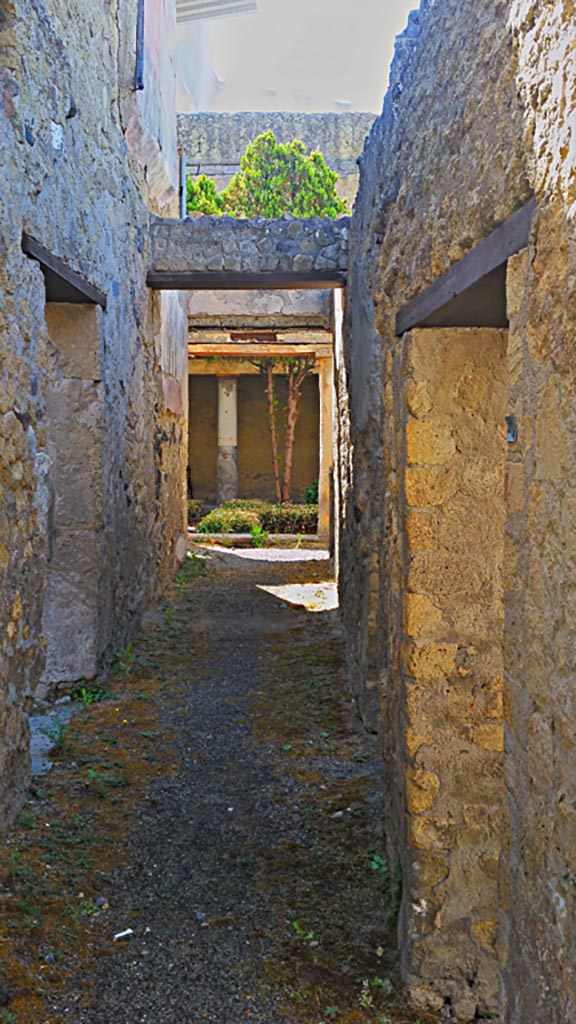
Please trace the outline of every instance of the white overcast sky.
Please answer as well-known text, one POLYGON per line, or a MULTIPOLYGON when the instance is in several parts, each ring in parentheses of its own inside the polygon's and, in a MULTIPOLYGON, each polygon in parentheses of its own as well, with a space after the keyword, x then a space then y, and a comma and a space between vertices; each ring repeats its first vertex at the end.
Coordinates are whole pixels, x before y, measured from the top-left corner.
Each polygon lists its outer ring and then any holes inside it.
POLYGON ((350 110, 379 112, 386 89, 395 36, 405 28, 409 12, 419 6, 419 0, 259 0, 259 12, 209 22, 213 68, 223 83, 213 104, 213 110, 298 110, 317 111, 350 110))

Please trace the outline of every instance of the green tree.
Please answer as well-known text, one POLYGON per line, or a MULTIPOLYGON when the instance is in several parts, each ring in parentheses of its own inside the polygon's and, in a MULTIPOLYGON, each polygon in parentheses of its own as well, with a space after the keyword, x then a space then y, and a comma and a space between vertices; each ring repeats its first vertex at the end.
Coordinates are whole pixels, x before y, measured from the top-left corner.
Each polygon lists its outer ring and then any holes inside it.
POLYGON ((290 502, 296 427, 299 416, 302 386, 315 367, 315 356, 298 356, 280 359, 272 357, 261 357, 251 361, 265 378, 268 407, 269 428, 276 500, 278 504, 290 502), (277 414, 278 406, 274 376, 275 372, 280 373, 285 372, 287 376, 288 391, 284 427, 284 465, 282 469, 278 443, 277 414))
POLYGON ((332 218, 348 212, 347 204, 336 193, 337 174, 328 167, 322 154, 317 151, 307 155, 303 142, 296 140, 287 144, 278 143, 272 130, 262 134, 249 144, 241 162, 240 169, 223 193, 218 193, 213 182, 203 174, 195 184, 188 183, 188 213, 197 210, 206 213, 226 213, 235 217, 249 217, 278 218, 287 213, 300 217, 318 216, 332 218))
POLYGON ((202 173, 194 182, 188 175, 186 183, 187 191, 187 213, 198 212, 205 214, 212 215, 222 214, 224 211, 224 200, 221 194, 218 193, 214 181, 202 173))

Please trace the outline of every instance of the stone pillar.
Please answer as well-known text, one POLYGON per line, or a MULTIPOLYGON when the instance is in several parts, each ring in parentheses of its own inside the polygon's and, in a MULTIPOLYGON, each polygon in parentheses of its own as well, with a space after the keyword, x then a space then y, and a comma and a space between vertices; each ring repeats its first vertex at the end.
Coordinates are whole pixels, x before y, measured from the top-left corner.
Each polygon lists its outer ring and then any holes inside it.
POLYGON ((237 437, 238 433, 237 398, 237 378, 231 377, 223 377, 218 379, 218 448, 217 471, 217 500, 219 504, 233 499, 238 496, 238 446, 237 437))
POLYGON ((345 503, 343 466, 346 462, 349 451, 346 430, 349 417, 348 398, 346 384, 344 352, 343 323, 344 310, 343 295, 342 289, 334 289, 332 293, 333 299, 333 339, 335 376, 333 430, 333 447, 335 460, 334 471, 332 513, 333 517, 332 532, 334 543, 334 565, 335 579, 339 582, 343 518, 345 503))
POLYGON ((328 540, 330 533, 331 501, 331 478, 333 466, 333 388, 333 362, 331 357, 318 359, 319 373, 320 438, 319 469, 319 492, 318 533, 323 539, 328 540))

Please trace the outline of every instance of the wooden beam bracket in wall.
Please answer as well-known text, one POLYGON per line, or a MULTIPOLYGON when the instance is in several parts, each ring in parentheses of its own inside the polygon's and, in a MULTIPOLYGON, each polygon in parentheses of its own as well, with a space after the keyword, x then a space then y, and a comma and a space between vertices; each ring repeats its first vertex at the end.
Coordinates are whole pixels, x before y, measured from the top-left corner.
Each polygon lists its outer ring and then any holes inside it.
POLYGON ((98 305, 106 310, 107 300, 106 295, 98 290, 59 258, 54 255, 30 235, 23 233, 22 240, 22 251, 29 257, 39 262, 45 279, 46 293, 46 302, 78 303, 98 305))
POLYGON ((415 327, 508 327, 506 305, 506 261, 528 245, 536 201, 533 199, 517 211, 497 228, 473 250, 403 307, 396 317, 396 335, 400 336, 415 327))

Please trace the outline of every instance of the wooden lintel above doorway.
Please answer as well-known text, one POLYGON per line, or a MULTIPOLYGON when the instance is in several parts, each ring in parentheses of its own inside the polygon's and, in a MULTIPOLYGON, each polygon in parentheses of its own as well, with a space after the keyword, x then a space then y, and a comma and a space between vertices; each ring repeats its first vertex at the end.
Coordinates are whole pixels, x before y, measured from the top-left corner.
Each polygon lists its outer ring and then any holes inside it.
POLYGON ((46 302, 77 303, 98 305, 106 310, 107 300, 106 295, 97 289, 78 273, 70 268, 63 260, 56 256, 30 235, 23 233, 22 240, 22 251, 29 257, 39 262, 45 279, 46 295, 46 302))
POLYGON ((318 358, 329 358, 332 354, 332 344, 265 344, 227 343, 191 343, 188 348, 189 358, 195 358, 216 357, 241 359, 246 358, 270 358, 277 357, 281 358, 314 355, 318 358))
POLYGON ((157 271, 153 270, 148 273, 147 284, 150 288, 157 290, 185 290, 189 291, 206 290, 214 291, 221 290, 319 290, 343 288, 346 282, 345 274, 336 271, 301 273, 288 273, 272 272, 250 273, 218 271, 212 272, 177 271, 157 271))
POLYGON ((396 317, 396 335, 400 336, 415 327, 508 327, 506 304, 506 261, 528 245, 536 201, 532 199, 501 224, 474 249, 404 306, 396 317))

